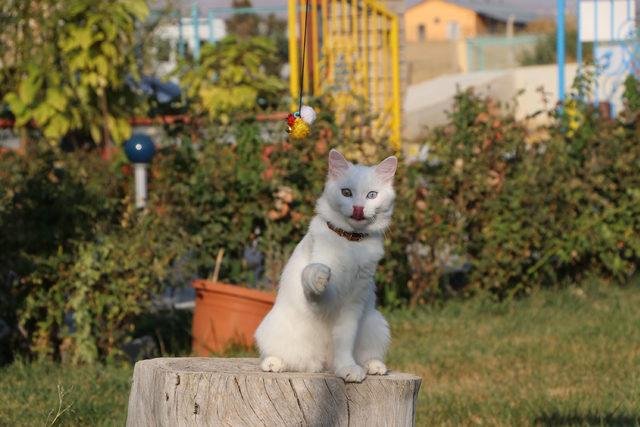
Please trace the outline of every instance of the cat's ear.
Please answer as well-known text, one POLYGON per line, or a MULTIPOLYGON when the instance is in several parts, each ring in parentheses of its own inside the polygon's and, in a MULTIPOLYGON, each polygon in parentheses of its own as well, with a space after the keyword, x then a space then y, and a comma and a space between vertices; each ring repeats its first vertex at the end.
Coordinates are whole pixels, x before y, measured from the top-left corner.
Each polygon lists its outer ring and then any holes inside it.
POLYGON ((397 167, 398 161, 395 156, 390 156, 385 159, 379 164, 375 168, 375 173, 379 179, 381 179, 384 183, 392 180, 395 174, 397 167))
POLYGON ((341 153, 334 149, 329 151, 329 176, 334 179, 339 177, 347 171, 351 165, 345 158, 341 153))

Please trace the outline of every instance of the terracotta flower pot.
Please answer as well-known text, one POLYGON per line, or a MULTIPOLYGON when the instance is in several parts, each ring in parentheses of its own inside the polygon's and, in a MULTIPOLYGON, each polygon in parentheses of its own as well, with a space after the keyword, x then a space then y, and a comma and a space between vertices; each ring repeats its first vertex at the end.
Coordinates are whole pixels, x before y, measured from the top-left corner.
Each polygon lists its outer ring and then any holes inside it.
POLYGON ((273 305, 276 296, 272 293, 205 280, 195 280, 192 285, 196 291, 196 300, 193 319, 192 332, 193 340, 192 344, 194 353, 200 356, 206 356, 213 352, 218 352, 222 351, 231 344, 237 344, 249 347, 254 344, 253 336, 258 326, 273 305))

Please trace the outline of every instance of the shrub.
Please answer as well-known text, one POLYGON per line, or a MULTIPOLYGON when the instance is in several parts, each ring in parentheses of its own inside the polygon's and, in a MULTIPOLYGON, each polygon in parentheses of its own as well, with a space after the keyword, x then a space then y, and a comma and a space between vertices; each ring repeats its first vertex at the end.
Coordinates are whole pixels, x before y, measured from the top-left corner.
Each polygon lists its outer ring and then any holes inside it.
MULTIPOLYGON (((0 279, 7 298, 0 300, 0 317, 15 327, 11 346, 26 353, 81 362, 117 356, 119 346, 129 338, 137 317, 149 309, 152 296, 162 291, 179 260, 187 271, 204 278, 213 272, 218 251, 225 249, 219 280, 256 287, 274 287, 290 253, 304 234, 325 181, 327 152, 334 144, 352 159, 372 164, 391 154, 386 146, 355 135, 337 144, 331 110, 323 112, 309 140, 289 141, 285 136, 264 138, 265 126, 249 118, 203 130, 196 140, 183 137, 180 143, 161 146, 150 168, 149 202, 145 212, 137 212, 131 205, 131 166, 102 160, 92 151, 63 152, 40 143, 24 155, 5 153, 0 156, 0 279)), ((634 108, 638 84, 630 80, 627 85, 627 109, 616 120, 605 120, 581 98, 583 82, 561 110, 550 112, 552 123, 534 138, 510 109, 468 91, 457 94, 448 124, 427 134, 428 160, 401 165, 396 176, 397 203, 393 222, 385 240, 387 252, 377 273, 378 292, 385 306, 415 305, 454 295, 468 295, 483 289, 500 298, 522 295, 537 287, 565 285, 593 275, 621 285, 636 271, 640 256, 640 177, 638 173, 640 125, 634 108)))
POLYGON ((510 114, 496 109, 490 100, 478 98, 471 92, 459 94, 450 118, 450 124, 435 131, 429 138, 431 161, 410 167, 416 171, 406 176, 419 186, 409 184, 398 210, 402 212, 413 210, 410 214, 396 215, 396 221, 407 215, 408 224, 395 224, 408 230, 397 245, 406 245, 408 266, 411 273, 406 291, 412 305, 437 296, 444 290, 468 293, 476 289, 489 290, 500 298, 529 292, 533 288, 579 282, 584 276, 595 276, 623 285, 638 267, 639 224, 637 220, 638 180, 640 176, 634 170, 640 151, 636 143, 637 130, 625 122, 626 112, 621 120, 603 120, 591 106, 582 101, 578 89, 560 113, 552 112, 553 122, 546 130, 547 137, 534 141, 510 114), (452 278, 451 271, 461 271, 461 281, 442 287, 443 281, 452 278))
MULTIPOLYGON (((524 153, 525 128, 515 121, 511 113, 503 113, 498 104, 467 91, 457 95, 454 108, 450 114, 450 124, 435 130, 426 141, 429 147, 429 160, 418 164, 410 165, 398 185, 400 195, 391 240, 398 240, 396 252, 399 257, 403 250, 409 273, 407 289, 411 305, 440 296, 439 282, 443 279, 452 278, 451 272, 464 270, 471 263, 475 272, 484 258, 478 257, 486 243, 486 227, 493 217, 488 207, 502 194, 505 183, 518 172, 524 153)), ((477 287, 478 283, 471 283, 470 287, 477 287)))
POLYGON ((189 241, 169 219, 152 213, 140 214, 133 211, 130 201, 130 178, 116 171, 113 164, 103 161, 93 152, 78 151, 69 155, 41 144, 24 156, 6 152, 0 158, 0 197, 2 201, 0 213, 0 279, 7 297, 0 306, 0 317, 15 328, 12 347, 21 348, 30 353, 59 358, 64 356, 77 361, 90 361, 114 355, 130 330, 136 315, 147 309, 150 296, 160 291, 173 259, 185 251, 180 248, 189 241))
MULTIPOLYGON (((333 133, 332 123, 321 120, 314 124, 312 138, 300 141, 286 139, 283 121, 279 140, 265 142, 261 136, 264 126, 250 120, 244 120, 227 127, 221 127, 204 133, 211 139, 199 140, 198 145, 188 142, 178 147, 166 148, 154 161, 152 173, 155 179, 150 189, 152 200, 170 217, 180 218, 181 226, 195 239, 190 254, 200 277, 208 277, 214 269, 214 260, 219 250, 224 249, 224 260, 221 266, 220 280, 252 286, 271 288, 276 284, 288 256, 304 234, 315 209, 315 201, 322 192, 326 174, 326 158, 333 133), (263 259, 262 265, 252 266, 247 251, 258 252, 263 259), (264 273, 263 280, 256 282, 253 275, 256 269, 264 273), (235 143, 220 142, 229 136, 235 143)), ((341 148, 356 153, 361 147, 355 143, 345 143, 341 148)))
POLYGON ((254 111, 260 102, 263 106, 278 104, 277 98, 282 95, 285 87, 281 78, 273 72, 273 66, 278 61, 276 48, 273 41, 262 37, 240 38, 228 36, 214 44, 208 44, 203 47, 200 58, 196 60, 182 60, 176 71, 182 86, 186 88, 186 95, 192 114, 227 123, 232 115, 254 111))

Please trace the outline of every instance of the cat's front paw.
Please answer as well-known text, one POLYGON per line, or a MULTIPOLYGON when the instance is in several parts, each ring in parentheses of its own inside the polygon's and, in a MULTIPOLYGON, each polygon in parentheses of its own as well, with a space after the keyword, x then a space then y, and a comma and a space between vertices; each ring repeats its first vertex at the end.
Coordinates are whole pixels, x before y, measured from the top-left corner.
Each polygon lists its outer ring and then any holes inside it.
POLYGON ((386 366, 381 360, 375 359, 371 359, 365 363, 365 367, 368 374, 373 375, 385 375, 388 371, 386 366))
POLYGON ((284 362, 280 358, 272 356, 269 356, 262 360, 261 365, 261 369, 266 372, 283 372, 285 368, 284 362))
POLYGON ((351 365, 344 367, 338 368, 335 373, 338 377, 342 378, 346 382, 361 382, 366 378, 366 373, 364 369, 358 365, 351 365))
POLYGON ((305 267, 302 273, 302 284, 306 293, 316 296, 322 295, 326 289, 331 275, 331 271, 329 267, 320 263, 312 263, 305 267))

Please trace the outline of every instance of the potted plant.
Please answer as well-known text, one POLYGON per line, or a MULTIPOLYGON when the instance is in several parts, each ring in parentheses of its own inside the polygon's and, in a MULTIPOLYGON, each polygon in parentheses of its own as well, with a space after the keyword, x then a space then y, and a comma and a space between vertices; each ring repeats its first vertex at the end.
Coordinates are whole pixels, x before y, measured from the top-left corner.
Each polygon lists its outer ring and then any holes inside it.
POLYGON ((247 347, 253 346, 254 340, 253 336, 259 324, 271 308, 275 300, 275 293, 220 282, 218 278, 221 262, 225 251, 221 249, 217 255, 215 268, 211 278, 194 280, 192 284, 196 292, 196 297, 192 328, 193 352, 200 356, 206 356, 213 352, 219 352, 231 345, 235 344, 247 347))

